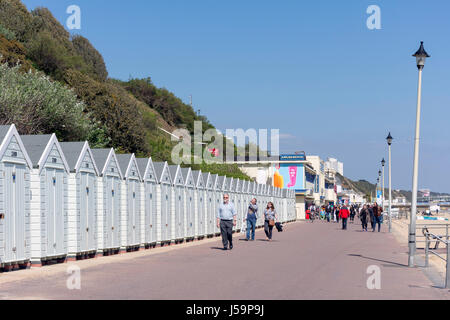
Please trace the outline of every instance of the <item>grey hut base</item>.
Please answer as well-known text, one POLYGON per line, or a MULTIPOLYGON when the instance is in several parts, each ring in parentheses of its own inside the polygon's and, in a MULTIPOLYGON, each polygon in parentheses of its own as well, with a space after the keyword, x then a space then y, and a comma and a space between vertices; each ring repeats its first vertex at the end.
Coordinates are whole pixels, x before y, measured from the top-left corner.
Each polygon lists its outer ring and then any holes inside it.
POLYGON ((75 261, 79 260, 92 259, 97 257, 97 250, 92 250, 90 251, 74 253, 69 253, 67 256, 67 261, 75 261))
POLYGON ((156 242, 151 242, 153 243, 148 243, 144 244, 144 248, 146 249, 150 249, 154 248, 159 244, 156 242))
POLYGON ((161 241, 158 243, 161 247, 165 246, 169 246, 176 243, 175 242, 174 240, 167 240, 165 241, 161 241))
POLYGON ((28 260, 25 260, 21 261, 7 263, 4 263, 0 264, 0 272, 7 272, 25 269, 30 269, 31 265, 31 262, 28 260))
POLYGON ((134 252, 142 250, 141 249, 141 245, 132 245, 128 246, 124 246, 120 248, 120 253, 134 252))
POLYGON ((61 255, 49 257, 35 258, 31 258, 31 267, 33 268, 47 266, 57 264, 62 264, 67 262, 67 255, 63 254, 65 255, 61 255))
POLYGON ((98 250, 97 254, 99 255, 97 256, 107 256, 116 255, 120 253, 120 247, 116 247, 118 248, 111 248, 98 250))

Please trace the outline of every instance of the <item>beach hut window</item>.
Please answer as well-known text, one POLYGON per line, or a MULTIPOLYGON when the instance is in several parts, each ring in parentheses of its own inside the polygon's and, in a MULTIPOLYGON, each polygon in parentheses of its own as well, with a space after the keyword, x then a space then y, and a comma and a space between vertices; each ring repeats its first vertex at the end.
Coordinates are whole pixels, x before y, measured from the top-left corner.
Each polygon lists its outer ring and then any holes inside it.
POLYGON ((19 154, 15 151, 12 151, 11 156, 13 157, 17 157, 18 155, 19 154))
POLYGON ((57 163, 57 158, 52 158, 52 163, 57 163))

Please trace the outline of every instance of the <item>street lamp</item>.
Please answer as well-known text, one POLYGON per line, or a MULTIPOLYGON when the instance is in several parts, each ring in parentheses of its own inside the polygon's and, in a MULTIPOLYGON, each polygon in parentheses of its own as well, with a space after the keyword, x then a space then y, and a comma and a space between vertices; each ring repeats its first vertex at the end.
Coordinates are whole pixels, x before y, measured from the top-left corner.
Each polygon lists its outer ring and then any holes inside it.
POLYGON ((380 176, 378 174, 376 187, 375 194, 375 202, 377 202, 378 198, 378 189, 380 180, 380 176))
POLYGON ((389 134, 387 138, 386 138, 388 145, 388 160, 389 164, 388 171, 388 177, 389 183, 388 181, 389 187, 389 207, 388 211, 389 217, 389 233, 391 233, 392 224, 391 223, 391 217, 392 197, 392 187, 391 180, 392 182, 391 175, 391 147, 393 139, 390 132, 389 133, 389 134))
POLYGON ((422 73, 425 64, 426 58, 430 57, 425 50, 422 41, 420 46, 417 52, 412 56, 416 57, 416 62, 418 69, 418 89, 417 98, 416 121, 414 152, 413 173, 412 194, 411 213, 410 217, 409 240, 409 256, 408 267, 414 267, 414 262, 416 247, 416 224, 417 202, 418 176, 419 154, 420 128, 421 99, 422 73))
POLYGON ((381 180, 382 176, 382 172, 380 169, 379 172, 378 171, 380 181, 379 188, 380 190, 382 187, 381 180))
POLYGON ((385 183, 384 185, 385 179, 385 159, 383 158, 381 162, 382 166, 382 208, 384 212, 384 205, 385 193, 384 195, 385 189, 385 183))

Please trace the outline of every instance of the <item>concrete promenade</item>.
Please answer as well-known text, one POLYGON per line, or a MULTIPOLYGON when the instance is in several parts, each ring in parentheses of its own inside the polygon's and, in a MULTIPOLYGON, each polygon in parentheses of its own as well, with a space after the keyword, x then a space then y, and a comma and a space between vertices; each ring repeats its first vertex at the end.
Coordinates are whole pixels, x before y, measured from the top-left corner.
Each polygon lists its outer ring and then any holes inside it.
POLYGON ((338 225, 316 221, 312 224, 305 222, 288 224, 284 233, 274 232, 274 242, 266 242, 263 231, 258 231, 255 242, 242 241, 242 235, 236 235, 233 251, 223 251, 219 238, 189 244, 149 250, 112 257, 107 257, 75 262, 81 269, 81 290, 68 290, 66 286, 68 264, 0 274, 0 298, 5 299, 187 299, 192 300, 241 299, 245 300, 266 299, 450 299, 450 291, 438 288, 419 268, 407 269, 407 247, 398 243, 394 236, 387 233, 360 232, 360 225, 349 225, 349 230, 343 232, 338 225), (368 290, 367 285, 367 267, 377 265, 381 272, 381 289, 368 290))

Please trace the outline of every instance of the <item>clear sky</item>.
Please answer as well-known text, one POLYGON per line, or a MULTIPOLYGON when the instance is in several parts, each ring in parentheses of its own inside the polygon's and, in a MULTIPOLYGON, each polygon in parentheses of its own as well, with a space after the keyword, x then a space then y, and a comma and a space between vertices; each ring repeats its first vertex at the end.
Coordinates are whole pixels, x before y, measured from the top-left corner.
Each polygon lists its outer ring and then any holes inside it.
POLYGON ((448 125, 450 116, 450 42, 448 38, 450 29, 450 2, 446 0, 421 1, 411 0, 327 0, 306 1, 298 0, 229 0, 225 1, 197 0, 132 0, 128 1, 84 0, 23 0, 30 10, 38 6, 48 7, 63 24, 67 18, 66 8, 74 3, 82 9, 82 26, 76 32, 88 38, 104 57, 110 76, 126 80, 130 77, 150 77, 157 86, 166 87, 187 102, 192 93, 195 107, 223 132, 227 128, 279 128, 281 133, 281 152, 303 150, 308 154, 317 154, 324 158, 335 157, 344 162, 345 175, 353 179, 365 179, 375 182, 382 157, 387 157, 386 136, 390 130, 394 138, 392 167, 394 188, 411 189, 413 144, 417 87, 417 69, 412 54, 417 50, 421 39, 431 57, 426 64, 423 77, 422 119, 419 188, 429 188, 433 191, 450 192, 450 130, 448 125), (366 25, 368 5, 378 5, 381 9, 381 30, 369 30, 366 25))

